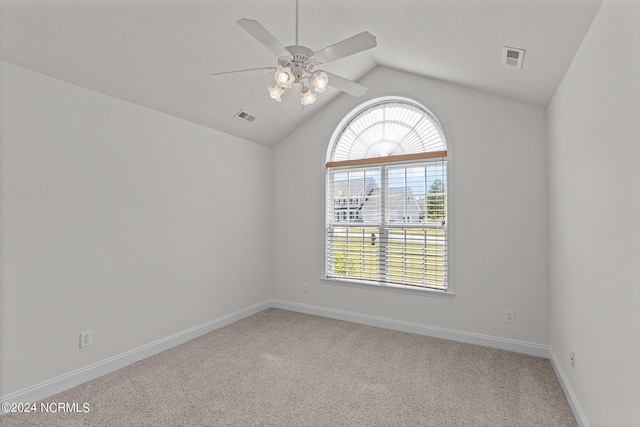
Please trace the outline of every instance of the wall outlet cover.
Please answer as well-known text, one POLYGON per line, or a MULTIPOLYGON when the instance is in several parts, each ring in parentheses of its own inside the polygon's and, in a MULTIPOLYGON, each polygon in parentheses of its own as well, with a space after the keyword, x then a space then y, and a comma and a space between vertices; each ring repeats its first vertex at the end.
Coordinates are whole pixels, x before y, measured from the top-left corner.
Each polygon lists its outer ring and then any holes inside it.
POLYGON ((515 323, 515 314, 514 310, 506 309, 505 312, 505 323, 515 323))
POLYGON ((92 332, 93 331, 89 330, 80 333, 80 343, 79 347, 82 348, 92 345, 92 332))

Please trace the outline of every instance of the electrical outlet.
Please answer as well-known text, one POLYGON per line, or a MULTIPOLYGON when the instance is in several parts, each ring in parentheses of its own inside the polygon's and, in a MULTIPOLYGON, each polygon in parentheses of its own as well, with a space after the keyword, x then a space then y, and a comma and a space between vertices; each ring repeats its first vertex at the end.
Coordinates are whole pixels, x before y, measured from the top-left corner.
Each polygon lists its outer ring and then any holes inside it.
POLYGON ((308 293, 308 285, 306 282, 304 285, 304 293, 308 293))
POLYGON ((575 369, 575 357, 576 359, 575 352, 572 350, 571 349, 570 356, 571 366, 574 371, 575 369))
POLYGON ((505 320, 504 318, 505 323, 515 323, 515 314, 514 310, 508 309, 506 309, 505 312, 505 320))
POLYGON ((92 344, 92 332, 93 331, 89 330, 80 333, 80 346, 78 347, 82 348, 93 345, 92 344))

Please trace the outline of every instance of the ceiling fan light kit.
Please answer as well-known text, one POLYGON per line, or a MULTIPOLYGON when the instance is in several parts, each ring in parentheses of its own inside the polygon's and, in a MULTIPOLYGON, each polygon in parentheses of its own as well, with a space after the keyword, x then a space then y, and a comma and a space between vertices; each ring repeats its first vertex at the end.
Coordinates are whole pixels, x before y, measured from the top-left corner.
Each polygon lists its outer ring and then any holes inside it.
POLYGON ((315 52, 307 47, 298 45, 298 0, 296 0, 296 45, 285 47, 257 21, 249 19, 240 19, 237 23, 257 40, 275 54, 278 59, 278 68, 270 67, 210 74, 213 78, 220 79, 245 75, 250 75, 266 73, 273 73, 276 85, 266 87, 270 97, 283 106, 290 106, 291 102, 295 102, 294 97, 286 96, 284 102, 282 97, 288 88, 297 92, 302 106, 313 104, 317 98, 317 94, 322 93, 330 86, 354 96, 360 96, 367 92, 367 88, 357 83, 321 70, 313 70, 316 66, 373 48, 377 45, 375 36, 365 31, 335 44, 315 52))
POLYGON ((292 72, 290 67, 278 67, 274 75, 276 82, 280 87, 284 89, 291 88, 292 83, 296 81, 296 77, 292 72))
POLYGON ((277 84, 276 84, 272 87, 267 87, 270 97, 278 102, 282 102, 282 101, 281 97, 285 90, 285 89, 277 84))
POLYGON ((308 105, 312 104, 316 101, 317 97, 311 90, 310 88, 306 87, 303 86, 301 90, 301 101, 302 105, 308 105))
POLYGON ((315 92, 319 93, 323 93, 325 91, 328 84, 328 77, 326 73, 322 71, 316 71, 310 76, 309 80, 310 84, 314 87, 315 92))
MULTIPOLYGON (((274 73, 274 77, 276 84, 272 87, 268 86, 267 89, 271 98, 278 102, 282 102, 281 97, 286 89, 290 89, 293 83, 300 83, 301 89, 301 101, 302 105, 309 105, 314 103, 317 98, 316 94, 324 92, 328 84, 328 77, 326 73, 322 71, 316 71, 306 78, 305 71, 309 71, 311 67, 303 67, 298 64, 291 64, 297 72, 294 74, 289 66, 285 67, 279 66, 274 73), (313 87, 313 92, 308 86, 304 86, 303 79, 307 79, 309 84, 313 87)), ((283 60, 280 62, 288 62, 283 60)))

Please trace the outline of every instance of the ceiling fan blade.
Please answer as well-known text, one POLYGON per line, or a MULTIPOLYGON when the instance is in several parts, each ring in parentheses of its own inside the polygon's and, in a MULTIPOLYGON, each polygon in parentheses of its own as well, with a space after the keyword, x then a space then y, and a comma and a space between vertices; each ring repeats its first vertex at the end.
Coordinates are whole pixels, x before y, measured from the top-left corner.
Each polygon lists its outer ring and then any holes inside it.
POLYGON ((342 58, 377 46, 376 37, 369 32, 365 31, 335 44, 327 47, 315 53, 314 57, 318 63, 322 64, 342 58))
POLYGON ((276 68, 274 67, 265 67, 261 68, 249 69, 209 74, 214 80, 220 80, 245 76, 251 75, 255 75, 271 73, 275 72, 276 68))
POLYGON ((291 88, 287 89, 284 94, 281 95, 282 102, 281 103, 281 108, 290 108, 295 105, 296 101, 300 102, 300 91, 298 83, 293 83, 291 88))
POLYGON ((357 83, 339 76, 333 74, 325 71, 328 77, 328 85, 342 91, 357 97, 364 95, 367 92, 368 88, 357 83))
POLYGON ((244 18, 237 21, 238 25, 239 25, 272 52, 279 57, 287 57, 291 56, 288 50, 268 31, 258 22, 258 21, 244 18))

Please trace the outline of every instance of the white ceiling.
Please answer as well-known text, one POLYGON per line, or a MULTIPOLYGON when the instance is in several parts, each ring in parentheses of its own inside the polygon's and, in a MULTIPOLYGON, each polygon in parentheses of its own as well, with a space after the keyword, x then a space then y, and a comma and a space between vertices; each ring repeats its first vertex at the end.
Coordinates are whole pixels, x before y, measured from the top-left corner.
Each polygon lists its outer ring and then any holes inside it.
MULTIPOLYGON (((213 81, 209 73, 277 65, 274 56, 235 23, 240 17, 256 19, 287 47, 295 42, 295 0, 0 0, 0 59, 37 72, 272 147, 340 93, 333 89, 321 94, 315 105, 282 109, 267 95, 266 86, 272 84, 272 75, 249 76, 235 80, 213 81), (242 108, 258 118, 251 124, 232 118, 242 108)), ((316 51, 362 31, 369 31, 377 37, 377 48, 322 66, 327 71, 356 80, 379 64, 543 106, 548 104, 603 0, 300 0, 299 43, 316 51), (504 45, 526 49, 523 69, 517 70, 500 65, 504 45)))

